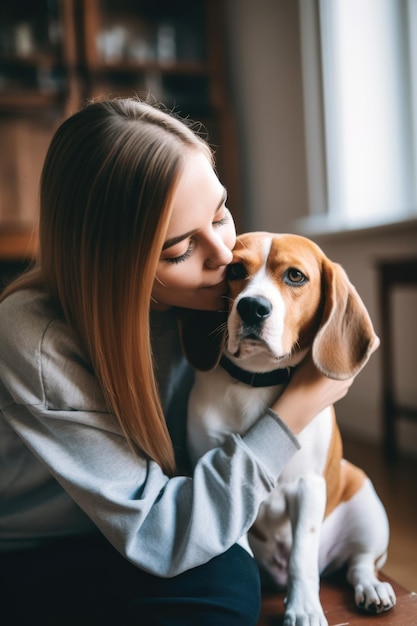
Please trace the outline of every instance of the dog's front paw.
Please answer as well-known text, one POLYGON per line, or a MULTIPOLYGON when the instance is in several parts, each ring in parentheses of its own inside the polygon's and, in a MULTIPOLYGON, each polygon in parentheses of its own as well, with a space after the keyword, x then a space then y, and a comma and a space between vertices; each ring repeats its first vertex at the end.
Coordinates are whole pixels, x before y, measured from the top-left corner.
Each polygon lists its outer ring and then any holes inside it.
POLYGON ((328 622, 324 614, 322 607, 318 598, 308 597, 308 593, 302 598, 287 598, 285 604, 286 605, 283 626, 328 626, 328 622))
POLYGON ((285 614, 283 626, 328 626, 328 622, 325 617, 323 613, 320 614, 308 612, 304 613, 295 613, 291 612, 285 614))
POLYGON ((381 613, 390 609, 396 604, 396 597, 392 586, 387 582, 383 582, 377 581, 377 583, 365 585, 359 584, 355 587, 355 601, 357 606, 362 610, 375 614, 381 613))

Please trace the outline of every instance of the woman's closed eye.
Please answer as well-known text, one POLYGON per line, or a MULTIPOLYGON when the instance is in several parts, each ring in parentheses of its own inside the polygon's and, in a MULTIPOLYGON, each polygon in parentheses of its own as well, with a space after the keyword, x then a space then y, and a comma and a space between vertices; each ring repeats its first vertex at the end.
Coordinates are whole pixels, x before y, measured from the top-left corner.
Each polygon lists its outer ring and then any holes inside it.
POLYGON ((231 217, 230 211, 225 207, 224 208, 224 212, 223 217, 213 222, 213 226, 218 227, 228 224, 232 218, 231 217))
MULTIPOLYGON (((187 250, 182 254, 177 256, 171 257, 166 257, 161 260, 169 262, 167 263, 177 264, 182 262, 188 259, 192 254, 196 245, 195 239, 191 238, 187 250)), ((227 224, 232 220, 231 215, 228 209, 224 206, 223 216, 219 219, 212 222, 212 226, 216 228, 223 226, 227 224)))
POLYGON ((191 239, 188 246, 187 250, 182 254, 178 256, 174 257, 168 257, 161 260, 166 261, 173 264, 177 264, 182 262, 189 258, 191 256, 195 246, 194 241, 191 239))

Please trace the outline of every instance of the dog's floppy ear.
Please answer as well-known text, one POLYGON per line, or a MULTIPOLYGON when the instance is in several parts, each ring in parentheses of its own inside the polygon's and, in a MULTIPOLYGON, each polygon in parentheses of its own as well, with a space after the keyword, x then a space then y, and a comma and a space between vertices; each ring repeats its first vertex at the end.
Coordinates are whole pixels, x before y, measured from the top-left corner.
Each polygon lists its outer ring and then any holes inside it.
POLYGON ((227 320, 227 312, 195 311, 197 310, 180 309, 177 315, 181 340, 184 353, 191 365, 197 369, 203 371, 207 371, 213 369, 217 364, 220 358, 224 345, 227 320))
POLYGON ((313 345, 312 353, 314 362, 320 371, 330 378, 342 380, 349 378, 357 373, 367 362, 372 352, 379 344, 379 339, 376 335, 368 312, 362 300, 341 266, 326 259, 323 264, 323 272, 322 276, 324 295, 324 305, 321 323, 313 345))

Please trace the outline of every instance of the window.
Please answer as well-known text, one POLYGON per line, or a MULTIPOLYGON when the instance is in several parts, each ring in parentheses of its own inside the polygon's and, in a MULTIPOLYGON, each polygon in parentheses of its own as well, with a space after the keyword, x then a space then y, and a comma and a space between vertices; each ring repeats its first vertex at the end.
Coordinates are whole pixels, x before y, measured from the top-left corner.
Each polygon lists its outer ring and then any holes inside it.
POLYGON ((299 0, 300 9, 310 207, 310 217, 306 220, 309 230, 342 230, 368 227, 417 218, 416 176, 417 172, 417 0, 299 0))

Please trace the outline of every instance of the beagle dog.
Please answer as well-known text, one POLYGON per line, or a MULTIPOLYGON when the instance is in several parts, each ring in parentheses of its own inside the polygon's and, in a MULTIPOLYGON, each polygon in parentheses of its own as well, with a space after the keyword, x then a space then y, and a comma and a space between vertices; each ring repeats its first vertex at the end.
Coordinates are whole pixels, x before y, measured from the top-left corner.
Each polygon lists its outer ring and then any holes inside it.
MULTIPOLYGON (((295 235, 258 232, 240 236, 235 247, 233 260, 227 271, 229 287, 229 309, 219 330, 222 314, 200 313, 199 324, 192 323, 192 311, 181 326, 185 354, 196 369, 196 380, 190 396, 188 418, 188 445, 193 462, 210 449, 222 443, 229 433, 244 433, 278 397, 296 367, 309 352, 318 370, 332 379, 346 379, 359 372, 379 343, 366 308, 341 266, 329 260, 318 246, 307 238, 295 235)), ((356 606, 375 614, 389 609, 397 602, 391 585, 378 579, 377 571, 385 562, 389 536, 387 514, 370 480, 360 469, 343 459, 341 437, 332 407, 327 407, 298 436, 301 447, 280 476, 272 493, 260 508, 258 516, 247 537, 251 549, 260 566, 279 588, 286 588, 285 625, 328 625, 319 598, 320 577, 345 567, 348 581, 353 586, 356 606)))

